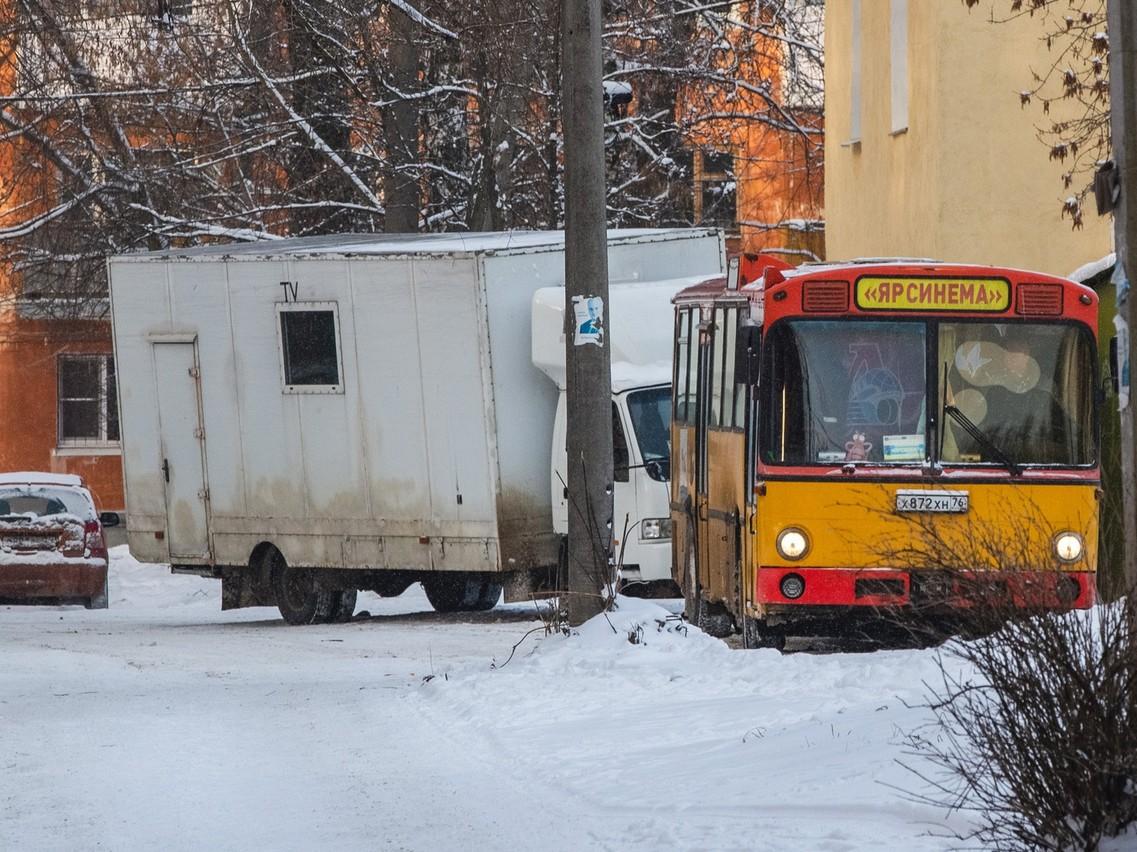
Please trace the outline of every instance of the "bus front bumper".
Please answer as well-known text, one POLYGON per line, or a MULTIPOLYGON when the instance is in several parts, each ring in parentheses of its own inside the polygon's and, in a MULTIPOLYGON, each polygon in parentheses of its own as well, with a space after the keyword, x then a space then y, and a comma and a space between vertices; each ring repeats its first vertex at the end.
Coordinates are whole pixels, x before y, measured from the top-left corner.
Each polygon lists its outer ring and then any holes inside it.
POLYGON ((1095 574, 1091 572, 1044 570, 1029 572, 1000 572, 990 571, 956 572, 926 570, 811 568, 762 567, 757 570, 754 600, 768 611, 788 612, 816 607, 887 607, 933 612, 971 610, 982 607, 1030 610, 1088 609, 1096 600, 1095 574))

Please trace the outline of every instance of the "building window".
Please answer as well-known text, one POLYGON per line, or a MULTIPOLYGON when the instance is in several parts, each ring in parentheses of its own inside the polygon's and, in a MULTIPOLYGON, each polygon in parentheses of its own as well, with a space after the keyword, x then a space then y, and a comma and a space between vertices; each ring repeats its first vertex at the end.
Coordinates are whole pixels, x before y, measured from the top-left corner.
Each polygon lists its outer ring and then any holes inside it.
POLYGON ((193 10, 193 0, 153 0, 154 18, 160 23, 168 25, 177 20, 183 20, 191 17, 193 10))
POLYGON ((277 304, 279 321, 284 391, 294 393, 338 393, 342 391, 337 305, 333 302, 277 304))
POLYGON ((694 224, 699 225, 711 225, 721 227, 729 231, 737 231, 737 190, 733 167, 733 157, 730 153, 695 150, 693 158, 694 198, 694 224))
POLYGON ((890 31, 891 103, 891 132, 895 134, 907 130, 909 119, 908 66, 908 0, 891 0, 890 31))
POLYGON ((61 355, 58 360, 58 446, 104 446, 117 444, 120 438, 116 379, 113 355, 61 355))

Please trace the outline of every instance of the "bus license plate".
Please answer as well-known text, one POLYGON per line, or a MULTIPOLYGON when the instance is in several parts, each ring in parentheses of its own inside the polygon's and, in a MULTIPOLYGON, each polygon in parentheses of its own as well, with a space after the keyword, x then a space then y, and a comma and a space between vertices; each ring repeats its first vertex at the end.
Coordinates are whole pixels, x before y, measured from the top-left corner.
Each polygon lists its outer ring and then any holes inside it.
POLYGON ((965 491, 945 491, 897 490, 896 495, 896 512, 901 513, 967 513, 969 509, 969 493, 965 491))

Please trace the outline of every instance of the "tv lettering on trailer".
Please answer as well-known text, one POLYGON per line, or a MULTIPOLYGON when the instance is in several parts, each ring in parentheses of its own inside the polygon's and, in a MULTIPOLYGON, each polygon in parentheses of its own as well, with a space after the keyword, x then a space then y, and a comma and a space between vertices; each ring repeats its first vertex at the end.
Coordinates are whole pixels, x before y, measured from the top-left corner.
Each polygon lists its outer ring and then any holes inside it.
POLYGON ((1005 279, 968 278, 864 277, 856 281, 856 306, 864 310, 1003 312, 1010 306, 1010 283, 1005 279))

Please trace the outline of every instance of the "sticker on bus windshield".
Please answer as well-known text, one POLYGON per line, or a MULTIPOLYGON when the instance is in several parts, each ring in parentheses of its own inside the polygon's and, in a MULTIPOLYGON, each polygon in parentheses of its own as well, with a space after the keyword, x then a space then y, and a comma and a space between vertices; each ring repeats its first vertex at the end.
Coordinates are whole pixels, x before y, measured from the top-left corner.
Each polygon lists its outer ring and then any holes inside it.
POLYGON ((901 434, 897 435, 884 435, 882 439, 883 443, 883 454, 885 462, 921 461, 925 458, 925 437, 921 434, 901 434))
POLYGON ((1010 307, 1010 283, 1004 279, 959 278, 879 277, 870 276, 857 279, 855 292, 856 306, 865 310, 1003 312, 1010 307))

